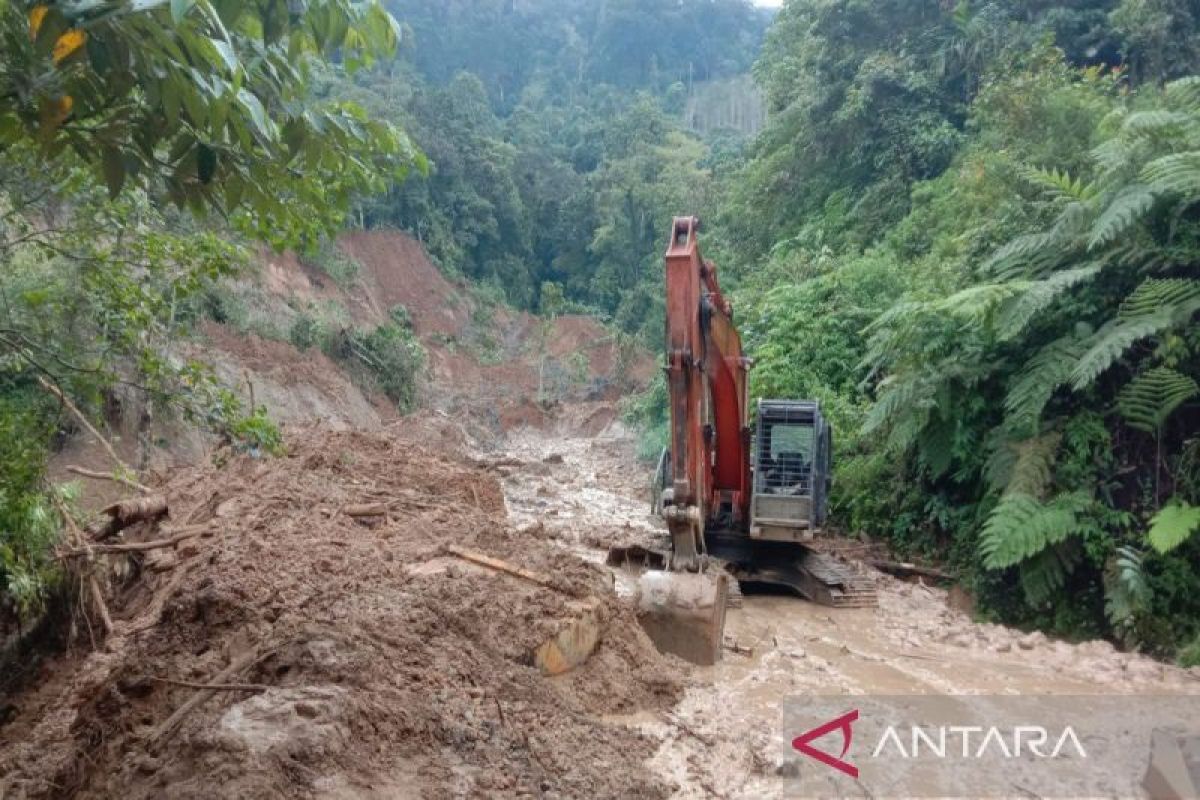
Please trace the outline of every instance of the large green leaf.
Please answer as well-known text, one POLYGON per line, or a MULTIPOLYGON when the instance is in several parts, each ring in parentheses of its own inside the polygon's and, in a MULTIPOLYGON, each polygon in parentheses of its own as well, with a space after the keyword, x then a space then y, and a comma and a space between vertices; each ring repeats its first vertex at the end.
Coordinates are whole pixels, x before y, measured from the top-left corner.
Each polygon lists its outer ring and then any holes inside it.
POLYGON ((1152 521, 1148 536, 1151 545, 1160 553, 1168 553, 1181 545, 1200 529, 1200 507, 1194 507, 1185 503, 1180 502, 1170 504, 1161 510, 1152 521))

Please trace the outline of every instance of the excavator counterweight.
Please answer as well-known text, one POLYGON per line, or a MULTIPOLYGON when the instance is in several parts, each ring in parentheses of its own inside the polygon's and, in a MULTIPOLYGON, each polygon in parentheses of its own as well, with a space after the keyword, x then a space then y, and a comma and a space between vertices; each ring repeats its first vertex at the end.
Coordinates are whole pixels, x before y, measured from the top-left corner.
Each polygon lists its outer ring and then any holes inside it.
MULTIPOLYGON (((666 571, 645 573, 641 582, 640 619, 660 648, 700 663, 711 663, 714 642, 719 657, 725 615, 727 574, 742 582, 776 584, 816 602, 837 607, 877 605, 873 582, 811 545, 826 519, 831 473, 832 430, 813 401, 759 400, 755 429, 751 426, 747 379, 753 362, 744 355, 732 308, 720 290, 716 265, 701 258, 698 241, 699 219, 675 218, 666 255, 666 370, 670 410, 670 446, 659 463, 655 503, 670 532, 671 550, 664 560, 666 571)), ((620 561, 624 554, 615 553, 609 562, 620 561)))

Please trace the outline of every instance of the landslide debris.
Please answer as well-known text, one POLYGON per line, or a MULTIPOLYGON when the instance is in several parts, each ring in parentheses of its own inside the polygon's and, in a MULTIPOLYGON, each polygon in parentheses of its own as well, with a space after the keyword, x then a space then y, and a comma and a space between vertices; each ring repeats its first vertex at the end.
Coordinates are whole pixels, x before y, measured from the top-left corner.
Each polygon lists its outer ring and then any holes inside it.
POLYGON ((551 544, 540 530, 510 525, 494 470, 452 452, 446 431, 408 420, 375 434, 307 429, 290 434, 287 457, 267 461, 231 455, 223 465, 178 471, 158 489, 170 499, 170 519, 127 531, 127 541, 160 541, 183 529, 202 525, 203 533, 172 548, 112 557, 107 563, 114 632, 97 652, 83 646, 50 662, 26 692, 4 701, 16 709, 0 733, 0 797, 460 797, 464 796, 663 797, 673 788, 646 770, 658 743, 634 729, 601 721, 604 715, 666 710, 681 696, 678 668, 660 657, 614 594, 610 575, 551 544), (597 651, 581 669, 557 678, 544 677, 531 663, 531 651, 565 624, 572 598, 599 597, 603 634, 597 651), (552 589, 456 560, 445 548, 455 543, 555 577, 552 589))

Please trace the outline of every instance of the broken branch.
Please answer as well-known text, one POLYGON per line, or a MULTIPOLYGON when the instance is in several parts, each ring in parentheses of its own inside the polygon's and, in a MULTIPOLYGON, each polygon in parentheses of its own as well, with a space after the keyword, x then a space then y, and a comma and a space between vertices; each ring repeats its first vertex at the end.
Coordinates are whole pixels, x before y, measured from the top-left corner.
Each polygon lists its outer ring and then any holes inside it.
POLYGON ((151 676, 150 680, 161 683, 188 688, 217 691, 265 691, 273 687, 263 684, 239 683, 205 683, 151 676))
POLYGON ((172 734, 190 713, 209 699, 218 691, 214 686, 228 685, 231 678, 258 663, 271 653, 253 650, 238 658, 216 675, 211 684, 206 684, 181 705, 162 723, 149 734, 149 745, 152 750, 157 748, 161 741, 172 734))
POLYGON ((54 395, 93 437, 98 441, 121 471, 127 474, 135 475, 138 474, 121 459, 109 441, 103 437, 78 408, 57 386, 46 380, 44 376, 38 376, 38 381, 42 388, 54 395))
POLYGON ((519 567, 508 562, 457 546, 453 544, 446 549, 452 554, 459 558, 486 568, 508 574, 543 587, 558 591, 559 588, 550 577, 519 567))
POLYGON ((105 480, 121 484, 140 492, 147 493, 151 491, 148 487, 131 479, 119 474, 106 473, 85 469, 81 467, 72 465, 66 467, 66 471, 87 478, 98 480, 105 480))
POLYGON ((71 558, 85 556, 89 554, 111 554, 143 552, 173 547, 189 539, 197 537, 208 529, 206 524, 183 529, 175 536, 170 539, 121 544, 96 544, 85 547, 68 550, 60 555, 64 558, 71 558))

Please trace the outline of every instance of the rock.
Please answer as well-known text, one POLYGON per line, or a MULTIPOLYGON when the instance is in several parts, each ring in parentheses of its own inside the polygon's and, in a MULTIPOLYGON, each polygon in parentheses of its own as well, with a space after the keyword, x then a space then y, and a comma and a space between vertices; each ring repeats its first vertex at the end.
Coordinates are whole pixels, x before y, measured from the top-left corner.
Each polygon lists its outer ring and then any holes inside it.
POLYGON ((1008 653, 1012 651, 1013 647, 1011 642, 1004 642, 997 644, 994 648, 996 652, 1001 653, 1008 653))
POLYGON ((546 464, 551 464, 555 465, 564 463, 565 459, 561 454, 552 454, 545 457, 542 461, 546 464))
POLYGON ((1034 649, 1040 645, 1044 644, 1048 641, 1044 634, 1039 631, 1035 631, 1024 636, 1018 640, 1017 644, 1020 649, 1028 651, 1034 649))

